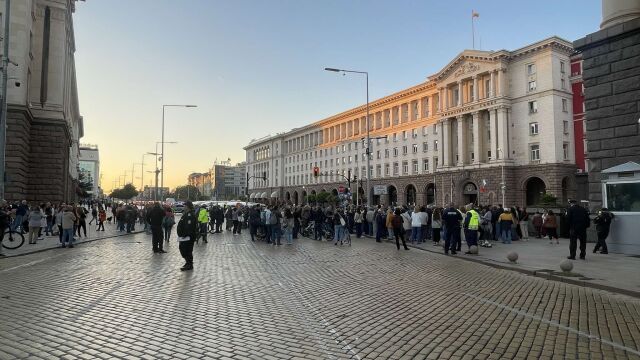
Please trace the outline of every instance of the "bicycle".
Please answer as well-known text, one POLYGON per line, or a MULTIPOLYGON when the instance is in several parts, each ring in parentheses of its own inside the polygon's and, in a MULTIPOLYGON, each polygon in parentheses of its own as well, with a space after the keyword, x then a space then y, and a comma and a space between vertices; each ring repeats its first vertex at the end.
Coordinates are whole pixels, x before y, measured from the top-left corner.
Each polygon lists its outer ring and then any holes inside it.
POLYGON ((24 240, 24 235, 20 232, 7 229, 4 234, 2 241, 2 247, 11 250, 16 249, 20 247, 24 244, 25 238, 24 240))

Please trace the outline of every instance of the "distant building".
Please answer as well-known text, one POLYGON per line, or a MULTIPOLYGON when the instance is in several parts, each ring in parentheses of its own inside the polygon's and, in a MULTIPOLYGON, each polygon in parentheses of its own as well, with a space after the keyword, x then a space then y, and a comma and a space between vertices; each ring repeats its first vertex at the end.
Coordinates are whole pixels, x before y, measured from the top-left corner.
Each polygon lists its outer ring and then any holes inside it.
MULTIPOLYGON (((74 55, 76 48, 73 22, 76 0, 20 0, 11 2, 9 44, 9 58, 19 66, 10 65, 8 69, 6 153, 6 175, 5 198, 9 200, 26 200, 36 202, 52 201, 56 203, 75 200, 78 175, 79 139, 83 137, 83 121, 79 108, 74 55)), ((4 30, 3 22, 7 18, 2 14, 0 31, 4 30)), ((4 0, 0 8, 4 11, 4 0)))
POLYGON ((207 172, 201 173, 193 173, 188 176, 188 184, 199 189, 200 193, 207 198, 215 200, 224 200, 237 199, 245 195, 246 163, 241 163, 233 165, 228 162, 215 163, 207 172))
POLYGON ((79 148, 79 165, 78 169, 85 177, 84 181, 90 180, 93 185, 92 190, 88 192, 92 198, 98 198, 100 195, 98 190, 100 185, 100 173, 99 150, 97 145, 93 145, 81 144, 79 148))

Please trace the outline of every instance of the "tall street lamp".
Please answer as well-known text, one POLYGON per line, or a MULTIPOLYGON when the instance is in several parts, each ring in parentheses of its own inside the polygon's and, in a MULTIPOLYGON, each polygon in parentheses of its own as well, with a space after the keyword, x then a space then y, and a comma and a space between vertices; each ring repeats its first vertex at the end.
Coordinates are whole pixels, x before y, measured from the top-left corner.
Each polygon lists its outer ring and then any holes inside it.
MULTIPOLYGON (((176 144, 179 142, 173 141, 166 141, 162 140, 164 141, 156 142, 156 149, 154 154, 156 155, 156 170, 158 170, 162 177, 163 179, 163 172, 164 168, 163 162, 164 164, 164 157, 163 153, 158 153, 158 145, 162 143, 162 149, 164 148, 164 144, 176 144), (157 165, 158 161, 158 156, 160 156, 161 167, 159 169, 157 165)), ((156 180, 156 186, 155 184, 156 192, 157 194, 158 192, 158 184, 156 180)), ((163 180, 161 180, 161 183, 160 188, 163 188, 163 180)), ((156 201, 159 199, 155 199, 156 201)), ((155 195, 158 196, 158 194, 155 195)))
POLYGON ((367 165, 366 174, 367 172, 366 182, 366 186, 367 190, 366 195, 366 201, 365 205, 369 207, 370 201, 370 178, 371 174, 370 163, 370 144, 369 103, 369 93, 368 72, 351 70, 340 69, 334 68, 326 68, 323 70, 334 72, 364 74, 366 79, 366 119, 367 135, 366 139, 367 143, 366 147, 367 165))
POLYGON ((501 148, 497 148, 498 153, 502 154, 499 158, 503 160, 501 166, 501 188, 502 202, 503 208, 506 207, 505 198, 506 185, 505 181, 504 166, 504 154, 501 148))
POLYGON ((163 187, 164 171, 164 147, 165 141, 164 137, 165 129, 165 109, 168 107, 173 107, 194 108, 198 106, 196 105, 162 105, 163 112, 162 115, 162 130, 161 145, 162 143, 161 152, 161 167, 162 171, 161 180, 161 187, 163 187))

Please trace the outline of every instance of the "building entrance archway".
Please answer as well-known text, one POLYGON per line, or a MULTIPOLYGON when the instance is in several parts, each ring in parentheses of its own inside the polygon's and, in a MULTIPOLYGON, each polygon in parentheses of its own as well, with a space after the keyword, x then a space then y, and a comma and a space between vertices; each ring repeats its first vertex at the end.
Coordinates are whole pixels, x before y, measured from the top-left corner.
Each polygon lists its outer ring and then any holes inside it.
POLYGON ((405 192, 405 205, 416 205, 417 197, 417 192, 415 186, 411 184, 410 184, 406 187, 405 192))
POLYGON ((426 191, 425 189, 426 195, 426 204, 429 205, 435 205, 436 198, 435 197, 435 184, 431 183, 426 186, 426 191))
POLYGON ((543 180, 537 177, 530 177, 526 182, 525 188, 526 194, 526 205, 528 206, 532 205, 536 205, 540 203, 543 195, 546 193, 546 185, 543 180))
POLYGON ((389 185, 387 192, 389 201, 389 205, 396 205, 397 203, 397 190, 395 186, 391 185, 389 185))
POLYGON ((478 200, 478 189, 476 185, 472 182, 466 182, 463 188, 463 202, 465 205, 468 204, 477 204, 478 200))

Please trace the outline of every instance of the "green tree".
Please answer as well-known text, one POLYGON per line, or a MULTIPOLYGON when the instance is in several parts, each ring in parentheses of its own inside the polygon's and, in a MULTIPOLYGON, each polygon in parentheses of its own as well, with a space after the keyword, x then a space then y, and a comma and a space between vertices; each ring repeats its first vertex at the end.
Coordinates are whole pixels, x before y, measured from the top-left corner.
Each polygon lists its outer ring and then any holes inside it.
POLYGON ((138 195, 139 192, 138 192, 133 184, 126 184, 123 188, 114 190, 109 196, 113 198, 121 199, 124 200, 128 200, 138 195))
POLYGON ((317 196, 314 194, 311 194, 307 195, 307 203, 312 204, 316 202, 317 200, 317 196))
POLYGON ((182 186, 178 186, 174 191, 171 196, 177 200, 187 201, 185 200, 196 201, 202 198, 200 191, 197 187, 190 185, 186 185, 182 186))

